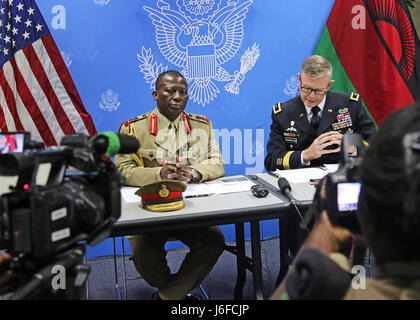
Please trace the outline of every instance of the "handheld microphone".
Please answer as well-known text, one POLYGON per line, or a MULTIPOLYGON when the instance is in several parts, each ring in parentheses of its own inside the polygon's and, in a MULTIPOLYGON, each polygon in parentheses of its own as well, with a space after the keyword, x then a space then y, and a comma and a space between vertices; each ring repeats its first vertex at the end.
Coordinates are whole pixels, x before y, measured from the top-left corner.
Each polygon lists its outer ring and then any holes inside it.
POLYGON ((135 138, 131 136, 122 134, 117 134, 113 132, 108 131, 98 134, 89 139, 87 143, 88 146, 92 146, 98 153, 104 154, 109 157, 113 156, 118 153, 123 154, 135 153, 140 147, 139 141, 135 138))
POLYGON ((286 178, 282 177, 281 176, 278 180, 278 185, 280 190, 288 199, 292 204, 295 204, 295 201, 292 194, 291 193, 291 187, 289 183, 286 178))

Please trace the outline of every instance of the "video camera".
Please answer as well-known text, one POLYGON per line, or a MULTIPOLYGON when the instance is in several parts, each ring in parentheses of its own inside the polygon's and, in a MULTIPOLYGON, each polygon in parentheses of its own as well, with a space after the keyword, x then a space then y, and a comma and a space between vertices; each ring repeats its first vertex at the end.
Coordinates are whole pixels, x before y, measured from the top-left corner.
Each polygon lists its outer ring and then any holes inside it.
POLYGON ((43 149, 28 149, 21 152, 11 152, 0 155, 0 176, 18 176, 17 184, 10 193, 2 195, 0 199, 0 249, 6 249, 13 256, 12 271, 20 275, 23 281, 45 265, 54 264, 58 257, 64 262, 63 254, 76 247, 83 241, 90 245, 95 245, 108 237, 114 224, 120 216, 121 205, 120 190, 125 180, 108 157, 118 153, 135 153, 139 147, 138 141, 133 137, 106 132, 105 133, 90 137, 78 134, 66 136, 62 139, 60 146, 43 149), (49 171, 45 184, 41 185, 37 183, 40 168, 49 171), (75 168, 73 174, 65 173, 68 167, 75 168))
POLYGON ((327 197, 323 209, 327 210, 329 218, 334 225, 342 226, 357 234, 361 233, 360 227, 356 216, 356 212, 358 208, 358 202, 361 185, 360 181, 359 170, 361 163, 363 154, 366 148, 360 135, 355 133, 351 134, 345 134, 343 138, 342 147, 340 153, 339 166, 337 171, 326 176, 326 182, 325 186, 327 197))

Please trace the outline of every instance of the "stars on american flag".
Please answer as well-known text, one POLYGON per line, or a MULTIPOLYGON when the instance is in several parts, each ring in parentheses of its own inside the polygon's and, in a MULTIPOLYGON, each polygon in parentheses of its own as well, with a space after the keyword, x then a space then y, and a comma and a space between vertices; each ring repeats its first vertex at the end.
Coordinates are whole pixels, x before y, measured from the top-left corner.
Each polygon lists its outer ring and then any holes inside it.
POLYGON ((12 58, 13 54, 24 47, 28 44, 35 41, 41 37, 46 29, 45 22, 35 8, 25 5, 25 1, 21 0, 1 0, 0 5, 0 62, 3 62, 12 58))

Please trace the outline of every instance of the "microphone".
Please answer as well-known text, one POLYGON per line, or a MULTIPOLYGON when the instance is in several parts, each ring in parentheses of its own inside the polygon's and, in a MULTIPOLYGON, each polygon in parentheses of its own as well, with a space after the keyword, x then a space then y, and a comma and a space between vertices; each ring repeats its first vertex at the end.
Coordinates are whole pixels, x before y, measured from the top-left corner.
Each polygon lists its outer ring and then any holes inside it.
POLYGON ((86 146, 92 146, 96 152, 103 154, 109 157, 113 156, 116 154, 125 154, 134 153, 140 148, 140 144, 138 140, 131 136, 123 134, 118 134, 108 131, 96 135, 89 139, 86 146))
POLYGON ((296 202, 291 192, 291 187, 287 179, 281 176, 278 180, 278 185, 280 190, 287 198, 294 207, 299 216, 301 220, 301 225, 309 234, 309 231, 304 223, 304 220, 296 204, 296 202))
POLYGON ((286 178, 282 177, 281 176, 278 180, 278 185, 280 190, 288 199, 292 204, 295 204, 295 201, 292 194, 291 193, 291 187, 289 183, 286 178))

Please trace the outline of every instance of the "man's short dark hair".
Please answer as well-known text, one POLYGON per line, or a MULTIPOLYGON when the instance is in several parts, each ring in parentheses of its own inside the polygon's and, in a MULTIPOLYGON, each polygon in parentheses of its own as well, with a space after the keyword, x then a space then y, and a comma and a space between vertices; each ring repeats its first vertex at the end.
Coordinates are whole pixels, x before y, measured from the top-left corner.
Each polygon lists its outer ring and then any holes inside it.
POLYGON ((156 91, 159 87, 161 83, 163 78, 168 75, 169 76, 180 77, 184 79, 186 83, 188 83, 187 82, 183 74, 178 71, 174 70, 169 70, 162 72, 157 78, 155 84, 155 89, 156 91))
POLYGON ((389 237, 396 239, 398 243, 404 243, 407 247, 411 246, 412 251, 419 250, 416 257, 420 257, 420 172, 410 177, 406 174, 405 151, 403 144, 403 138, 407 133, 420 132, 420 102, 416 105, 405 107, 394 112, 384 121, 379 130, 374 136, 363 158, 361 169, 361 175, 362 187, 360 197, 361 203, 360 215, 371 215, 374 221, 390 233, 389 237), (417 224, 408 228, 404 226, 408 211, 416 212, 417 218, 417 224), (411 202, 416 208, 407 208, 407 200, 410 196, 414 197, 411 202), (413 183, 417 191, 413 194, 412 189, 413 183))

